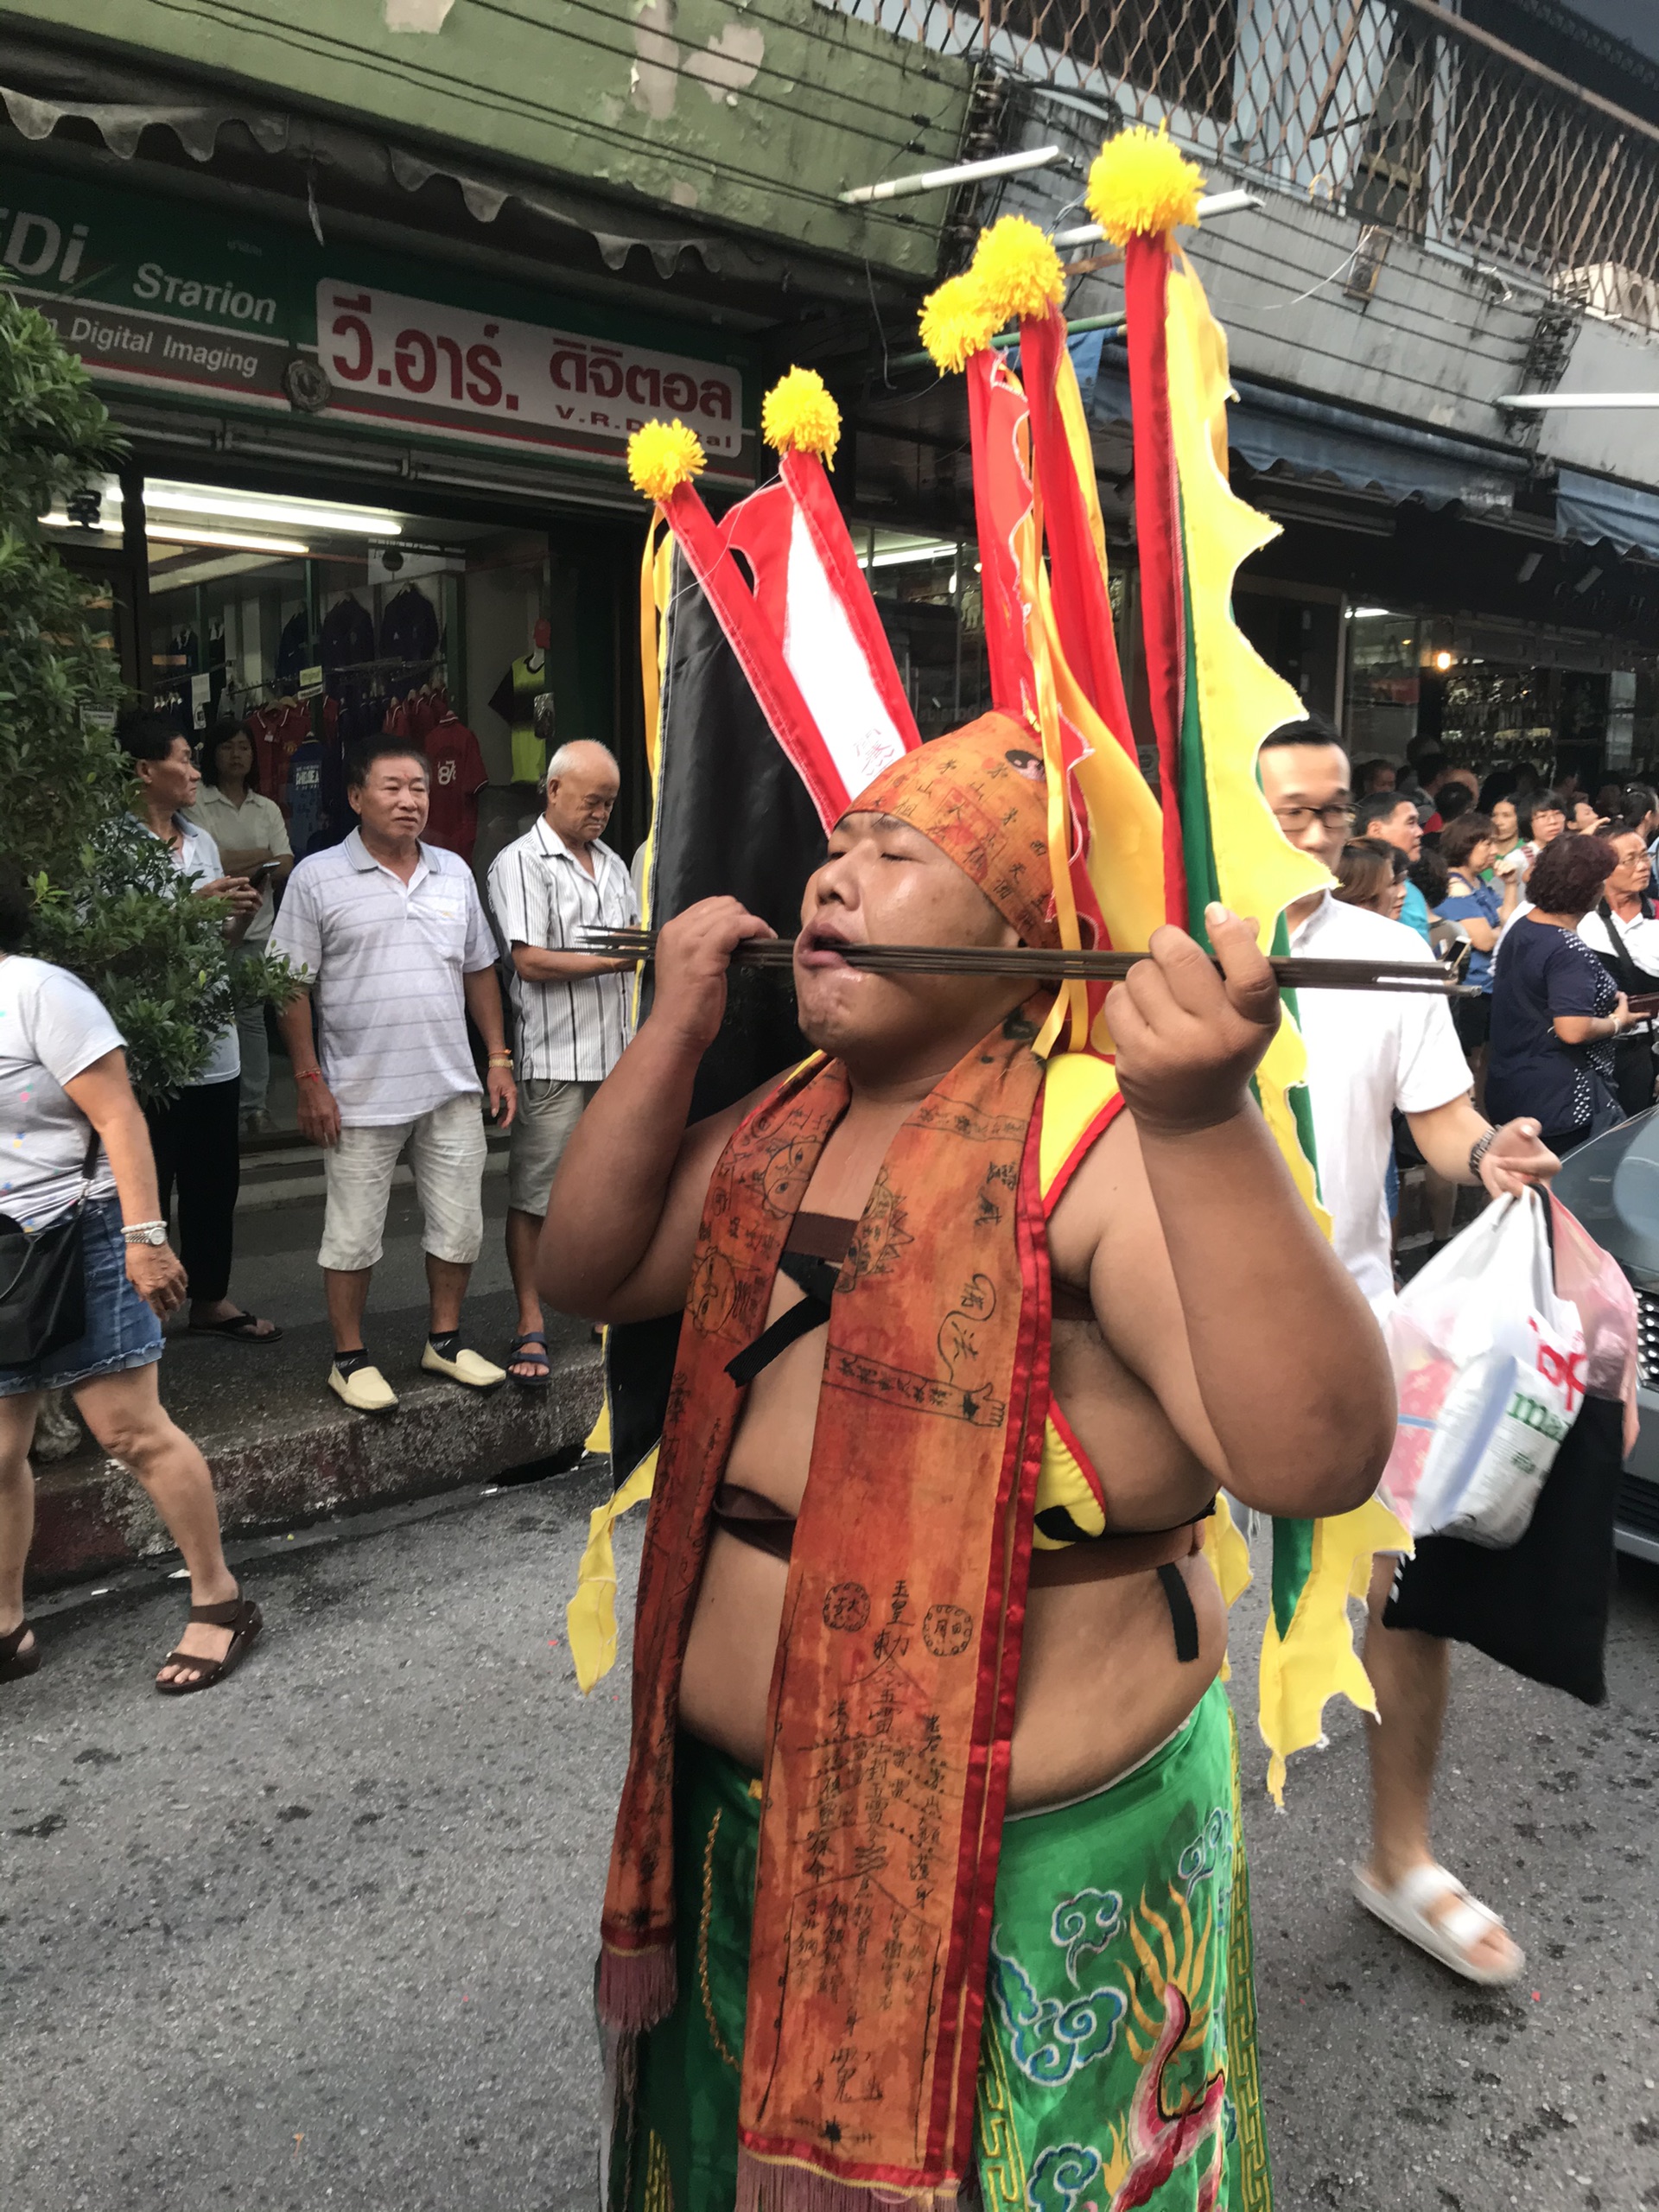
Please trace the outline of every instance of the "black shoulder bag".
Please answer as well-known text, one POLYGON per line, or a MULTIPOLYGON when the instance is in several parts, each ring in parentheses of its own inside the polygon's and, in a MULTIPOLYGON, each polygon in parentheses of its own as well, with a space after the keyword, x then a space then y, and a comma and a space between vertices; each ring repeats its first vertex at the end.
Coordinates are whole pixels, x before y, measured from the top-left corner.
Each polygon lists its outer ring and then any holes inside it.
POLYGON ((26 1367, 81 1338, 86 1327, 83 1249, 86 1193, 95 1171, 100 1140, 93 1128, 82 1164, 82 1188, 74 1205, 64 1215, 31 1235, 9 1217, 0 1216, 0 1368, 26 1367))

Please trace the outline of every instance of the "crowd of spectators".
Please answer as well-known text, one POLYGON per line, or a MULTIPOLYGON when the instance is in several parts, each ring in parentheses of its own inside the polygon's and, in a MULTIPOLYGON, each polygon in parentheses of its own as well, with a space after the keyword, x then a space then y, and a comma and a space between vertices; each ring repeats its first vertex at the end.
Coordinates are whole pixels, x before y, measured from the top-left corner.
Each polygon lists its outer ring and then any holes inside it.
MULTIPOLYGON (((0 1065, 28 1123, 5 1203, 31 1224, 85 1197, 90 1304, 84 1340, 0 1383, 0 1669, 27 1664, 28 1646, 8 1642, 7 1590, 20 1583, 29 1529, 13 1492, 41 1391, 69 1389, 99 1436, 120 1435, 185 1552, 204 1605, 226 1617, 192 1624, 197 1688, 251 1634, 197 1491, 199 1452, 165 1421, 154 1387, 163 1320, 256 1347, 282 1330, 231 1296, 242 1147, 275 1137, 270 1024, 281 1033, 298 1136, 321 1149, 327 1199, 319 1259, 334 1349, 326 1382, 354 1411, 390 1413, 398 1399, 364 1338, 395 1166, 407 1155, 420 1207, 429 1304, 421 1365, 462 1388, 545 1389, 551 1374, 534 1260, 553 1178, 576 1121, 628 1041, 631 994, 623 968, 579 949, 584 927, 634 923, 639 906, 628 867, 602 840, 620 789, 617 762, 602 745, 567 744, 550 760, 538 817, 495 859, 483 891, 468 862, 429 838, 429 765, 420 744, 383 734, 360 749, 348 774, 349 835, 296 861, 282 809, 258 790, 258 747, 245 728, 216 728, 197 751, 173 722, 137 709, 120 721, 138 830, 164 844, 182 896, 218 899, 233 966, 281 955, 298 988, 276 1017, 249 992, 184 1090, 140 1109, 126 1081, 121 1039, 86 986, 21 955, 28 903, 22 879, 4 888, 0 1002, 28 1062, 0 1065), (462 1341, 464 1298, 483 1243, 487 1122, 510 1136, 505 1249, 518 1309, 516 1332, 493 1357, 462 1341), (164 1242, 175 1211, 181 1265, 164 1242)), ((1655 1099, 1659 920, 1650 888, 1659 798, 1643 785, 1586 794, 1518 770, 1487 780, 1425 748, 1410 763, 1363 762, 1342 791, 1325 772, 1346 756, 1312 723, 1268 759, 1319 767, 1317 804, 1288 790, 1274 807, 1286 834, 1330 860, 1338 884, 1301 935, 1403 923, 1434 957, 1458 961, 1469 993, 1455 1004, 1456 1038, 1473 1077, 1475 1107, 1535 1121, 1559 1154, 1655 1099)), ((1402 1161, 1428 1166, 1438 1230, 1448 1234, 1458 1176, 1416 1150, 1417 1095, 1401 1077, 1390 1194, 1402 1161)))
MULTIPOLYGON (((490 873, 488 912, 468 861, 428 837, 430 770, 422 743, 383 734, 359 749, 348 770, 349 834, 296 862, 282 810, 257 789, 258 750, 245 728, 216 728, 198 752, 174 721, 139 708, 122 715, 117 732, 133 777, 132 832, 164 846, 181 898, 218 901, 230 964, 281 958, 294 991, 276 1018, 293 1079, 297 1135, 322 1151, 326 1198, 319 1262, 334 1349, 327 1383, 355 1412, 390 1413, 398 1399, 364 1341, 365 1317, 397 1160, 407 1154, 419 1204, 430 1311, 420 1365, 465 1389, 548 1389, 551 1371, 535 1281, 535 1254, 554 1173, 582 1109, 620 1055, 631 1029, 630 966, 575 950, 583 926, 632 925, 639 912, 629 868, 601 842, 620 788, 616 760, 600 744, 567 743, 549 761, 538 817, 490 873), (519 1327, 499 1363, 462 1342, 462 1305, 483 1239, 487 1119, 509 1137, 507 1254, 519 1327)), ((211 1478, 200 1452, 162 1409, 156 1380, 166 1321, 181 1313, 190 1332, 266 1346, 283 1331, 230 1297, 243 1144, 272 1135, 270 1043, 264 997, 245 989, 194 1077, 172 1096, 140 1106, 127 1074, 124 1039, 88 984, 25 953, 33 894, 15 868, 0 879, 0 1100, 11 1130, 0 1189, 0 1232, 37 1255, 64 1249, 48 1327, 40 1300, 0 1338, 0 1681, 34 1671, 39 1652, 22 1612, 23 1575, 33 1533, 32 1438, 48 1392, 69 1393, 97 1440, 144 1484, 193 1582, 190 1624, 156 1679, 168 1694, 209 1687, 236 1666, 262 1625, 224 1563, 211 1478)))
POLYGON ((1555 1150, 1566 1150, 1655 1102, 1659 1020, 1639 1001, 1659 992, 1659 924, 1650 888, 1659 823, 1659 797, 1646 785, 1605 785, 1592 798, 1570 781, 1546 787, 1529 767, 1500 771, 1478 785, 1474 773, 1421 749, 1413 765, 1367 762, 1357 768, 1352 842, 1344 858, 1338 898, 1388 914, 1379 871, 1366 866, 1360 848, 1384 848, 1408 879, 1395 912, 1442 957, 1456 960, 1468 990, 1453 1010, 1459 1035, 1476 1079, 1478 1098, 1503 1115, 1538 1117, 1555 1150))
POLYGON ((639 908, 629 867, 602 842, 620 785, 617 761, 601 744, 566 743, 549 762, 537 818, 494 860, 485 899, 469 861, 429 835, 430 765, 421 741, 381 734, 357 750, 346 775, 349 832, 296 860, 283 808, 258 789, 260 747, 249 727, 221 724, 195 746, 171 718, 138 708, 122 715, 117 734, 134 779, 134 825, 164 845, 183 895, 220 901, 232 975, 270 953, 286 962, 298 993, 276 1014, 251 988, 238 993, 236 1016, 212 1039, 205 1065, 176 1095, 143 1109, 161 1220, 175 1218, 190 1331, 255 1344, 274 1343, 283 1331, 231 1297, 236 1212, 245 1146, 299 1135, 322 1150, 327 1208, 319 1259, 336 1352, 327 1382, 356 1411, 391 1412, 397 1400, 363 1342, 364 1317, 397 1163, 407 1155, 420 1205, 430 1307, 423 1365, 465 1387, 546 1389, 551 1372, 535 1279, 535 1252, 552 1179, 576 1118, 627 1042, 632 995, 626 967, 575 950, 584 926, 633 924, 639 908), (486 1116, 511 1138, 506 1249, 518 1327, 499 1363, 461 1342, 462 1300, 482 1243, 486 1116), (272 1108, 273 1031, 285 1056, 282 1123, 272 1108))
MULTIPOLYGON (((1334 864, 1337 902, 1405 924, 1440 958, 1455 963, 1466 992, 1452 1006, 1456 1033, 1469 1065, 1477 1103, 1499 1118, 1535 1118, 1558 1155, 1655 1103, 1659 1062, 1659 916, 1651 887, 1659 833, 1659 797, 1648 785, 1605 785, 1592 800, 1571 782, 1548 787, 1528 766, 1498 772, 1478 785, 1475 775, 1424 747, 1412 762, 1363 761, 1354 768, 1347 842, 1334 864)), ((1387 1174, 1387 1205, 1395 1212, 1403 1170, 1424 1168, 1431 1235, 1438 1243, 1452 1234, 1457 1191, 1419 1151, 1401 1118, 1387 1174)))

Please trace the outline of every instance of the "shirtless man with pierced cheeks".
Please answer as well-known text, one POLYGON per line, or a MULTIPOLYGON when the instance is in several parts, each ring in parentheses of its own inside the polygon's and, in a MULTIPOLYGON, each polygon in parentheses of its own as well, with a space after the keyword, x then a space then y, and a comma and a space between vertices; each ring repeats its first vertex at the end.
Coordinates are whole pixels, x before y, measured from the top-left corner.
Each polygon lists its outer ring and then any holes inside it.
MULTIPOLYGON (((1181 931, 1166 928, 1108 1005, 1126 1110, 1112 1119, 1063 1191, 1049 1220, 1052 1398, 1101 1479, 1108 1536, 1198 1522, 1219 1487, 1265 1514, 1317 1517, 1352 1509, 1370 1495, 1394 1439, 1394 1395, 1382 1340, 1366 1305, 1302 1204, 1248 1087, 1280 1017, 1276 989, 1250 925, 1217 906, 1207 918, 1224 975, 1181 931)), ((805 893, 793 970, 802 1032, 848 1071, 850 1101, 824 1141, 797 1216, 858 1219, 900 1130, 938 1085, 1023 1005, 1030 985, 1007 977, 874 972, 849 964, 842 948, 868 942, 1005 946, 1020 939, 1014 922, 921 822, 923 805, 844 817, 805 893)), ((688 1129, 684 1123, 699 1060, 721 1027, 734 947, 772 932, 731 898, 693 906, 660 931, 653 1009, 572 1137, 550 1199, 539 1266, 543 1294, 559 1311, 615 1323, 671 1314, 684 1307, 711 1174, 734 1132, 772 1087, 688 1129)), ((1107 1541, 1034 1551, 1011 1741, 1008 1814, 1071 1804, 1127 1773, 1183 1727, 1220 1672, 1226 1648, 1226 1610, 1206 1558, 1193 1548, 1174 1560, 1196 1629, 1196 1656, 1178 1657, 1174 1598, 1153 1566, 1122 1572, 1107 1541)), ((719 1517, 717 1503, 677 1686, 678 1730, 753 1776, 767 1769, 768 1707, 790 1567, 719 1517)), ((820 1408, 828 1331, 820 1325, 772 1358, 749 1384, 725 1465, 724 1483, 781 1519, 800 1514, 820 1408)), ((781 1265, 771 1288, 770 1324, 804 1294, 781 1265)), ((909 757, 925 775, 947 738, 909 757)), ((961 1201, 965 1248, 972 1186, 961 1201)))
MULTIPOLYGON (((1128 1103, 1068 1186, 1050 1222, 1053 1393, 1104 1480, 1111 1528, 1160 1530, 1205 1509, 1217 1488, 1268 1515, 1321 1516, 1349 1510, 1370 1495, 1393 1440, 1393 1393, 1379 1332, 1296 1193, 1246 1086, 1279 1018, 1272 977, 1247 925, 1229 917, 1213 927, 1225 984, 1183 933, 1167 930, 1110 1003, 1120 1084, 1128 1103)), ((853 1102, 827 1147, 804 1205, 817 1214, 859 1216, 893 1134, 946 1071, 1027 994, 1018 980, 876 973, 848 965, 837 943, 1014 944, 1014 933, 961 869, 914 827, 887 817, 849 815, 806 893, 794 972, 802 1033, 849 1067, 853 1102)), ((727 962, 736 944, 773 933, 732 899, 710 899, 666 925, 658 941, 653 1011, 577 1128, 552 1195, 541 1262, 543 1295, 560 1310, 610 1323, 654 1318, 683 1306, 709 1175, 728 1137, 766 1091, 685 1129, 696 1070, 725 1012, 727 962)), ((1200 1626, 1200 1661, 1178 1664, 1155 1574, 1043 1585, 1040 1554, 1025 1631, 1010 1809, 1068 1798, 1099 1786, 1168 1735, 1221 1669, 1227 1634, 1220 1593, 1201 1555, 1181 1563, 1200 1626)), ((758 1770, 785 1579, 783 1562, 715 1531, 684 1663, 683 1725, 758 1770)), ((734 1446, 728 1478, 793 1515, 800 1507, 817 1413, 824 1332, 800 1338, 756 1379, 734 1446)), ((768 1320, 801 1296, 780 1272, 768 1320)))

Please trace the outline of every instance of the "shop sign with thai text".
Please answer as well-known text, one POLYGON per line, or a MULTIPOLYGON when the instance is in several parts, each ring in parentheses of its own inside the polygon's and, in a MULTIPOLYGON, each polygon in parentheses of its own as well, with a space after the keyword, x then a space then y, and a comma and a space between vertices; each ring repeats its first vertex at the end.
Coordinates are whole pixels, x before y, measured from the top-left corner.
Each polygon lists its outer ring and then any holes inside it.
POLYGON ((524 288, 351 247, 318 248, 308 237, 86 182, 0 165, 0 264, 22 299, 41 311, 99 383, 130 391, 359 424, 414 438, 557 451, 619 463, 628 432, 654 415, 678 416, 698 432, 715 476, 746 481, 743 366, 729 352, 710 358, 682 350, 692 334, 582 303, 550 302, 524 288))
POLYGON ((695 429, 709 455, 738 456, 742 436, 741 378, 733 369, 540 326, 472 313, 420 299, 325 280, 315 296, 320 359, 342 410, 424 427, 437 421, 461 431, 539 441, 545 436, 612 445, 659 413, 680 416, 695 429))

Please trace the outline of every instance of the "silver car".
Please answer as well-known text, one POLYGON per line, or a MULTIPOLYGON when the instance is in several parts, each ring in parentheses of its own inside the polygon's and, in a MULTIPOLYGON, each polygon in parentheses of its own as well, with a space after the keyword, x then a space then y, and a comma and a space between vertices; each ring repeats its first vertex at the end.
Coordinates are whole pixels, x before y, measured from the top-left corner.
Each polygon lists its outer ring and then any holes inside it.
POLYGON ((1619 1262, 1636 1292, 1638 1313, 1638 1400, 1641 1433, 1622 1477, 1616 1523, 1616 1544, 1621 1551, 1659 1563, 1659 1108, 1655 1108, 1576 1149, 1566 1160, 1554 1186, 1556 1194, 1595 1239, 1619 1262))

